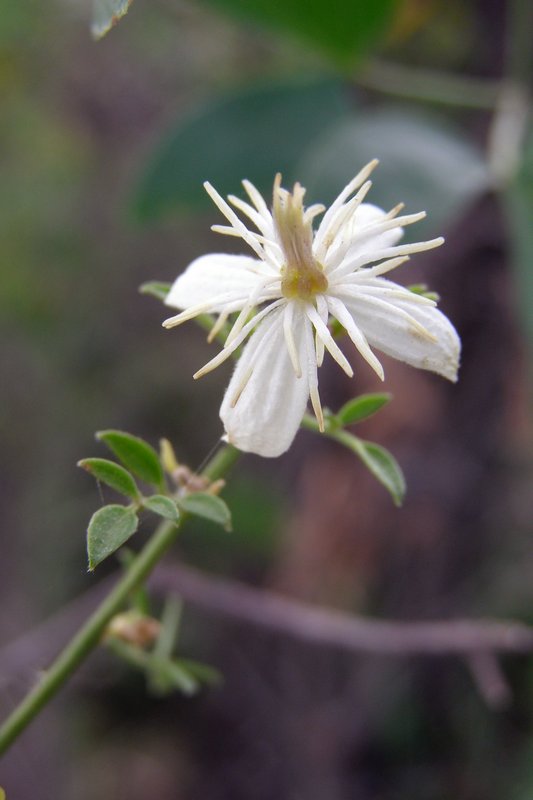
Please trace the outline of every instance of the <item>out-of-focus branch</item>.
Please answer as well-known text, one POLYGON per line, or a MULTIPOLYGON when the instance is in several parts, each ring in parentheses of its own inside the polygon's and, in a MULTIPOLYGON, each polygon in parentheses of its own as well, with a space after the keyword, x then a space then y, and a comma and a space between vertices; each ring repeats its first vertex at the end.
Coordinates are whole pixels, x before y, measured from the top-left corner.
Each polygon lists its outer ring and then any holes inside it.
POLYGON ((458 75, 399 64, 373 60, 355 75, 355 82, 362 87, 401 98, 444 105, 479 109, 492 111, 495 107, 501 88, 500 82, 494 80, 458 75))
MULTIPOLYGON (((316 607, 263 590, 255 589, 234 581, 209 576, 193 568, 175 564, 158 566, 150 580, 150 587, 157 593, 178 593, 188 604, 214 615, 220 615, 315 645, 335 647, 354 653, 378 654, 385 656, 437 656, 454 655, 467 657, 476 676, 489 693, 495 688, 495 669, 487 670, 487 660, 479 661, 478 654, 521 653, 533 652, 533 628, 511 621, 475 620, 470 619, 426 622, 409 622, 376 620, 316 607)), ((46 665, 80 622, 109 590, 108 581, 103 581, 69 607, 37 628, 0 650, 0 685, 14 679, 26 680, 46 665)))
POLYGON ((359 653, 379 654, 385 656, 434 655, 466 655, 483 652, 508 653, 533 653, 533 628, 511 621, 475 620, 470 619, 427 622, 411 622, 376 620, 316 607, 263 590, 254 589, 237 582, 208 576, 193 568, 179 565, 166 566, 162 565, 153 576, 154 588, 178 594, 188 603, 216 615, 223 615, 308 642, 324 646, 332 646, 359 653))

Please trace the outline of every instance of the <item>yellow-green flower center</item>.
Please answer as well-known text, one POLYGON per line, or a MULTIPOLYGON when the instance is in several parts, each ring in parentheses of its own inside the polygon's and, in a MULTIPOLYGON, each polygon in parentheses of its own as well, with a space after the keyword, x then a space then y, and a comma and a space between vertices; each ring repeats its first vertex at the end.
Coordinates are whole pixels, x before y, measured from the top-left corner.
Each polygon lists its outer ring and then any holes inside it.
POLYGON ((296 182, 292 193, 281 187, 281 176, 277 175, 274 185, 273 200, 273 217, 285 257, 285 263, 282 270, 281 292, 284 296, 291 299, 311 300, 318 294, 323 293, 327 290, 328 282, 322 266, 314 257, 312 249, 313 236, 312 217, 306 216, 303 201, 305 190, 296 182))

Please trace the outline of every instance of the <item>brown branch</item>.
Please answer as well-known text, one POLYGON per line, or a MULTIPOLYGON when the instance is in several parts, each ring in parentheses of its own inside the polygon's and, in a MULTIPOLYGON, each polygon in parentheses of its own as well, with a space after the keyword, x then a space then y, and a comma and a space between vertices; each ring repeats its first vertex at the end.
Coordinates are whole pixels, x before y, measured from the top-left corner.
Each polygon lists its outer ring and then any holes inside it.
POLYGON ((318 608, 262 590, 255 589, 233 581, 208 576, 190 567, 174 565, 160 567, 154 577, 153 585, 159 590, 177 593, 188 603, 211 613, 224 615, 314 644, 334 646, 353 652, 378 654, 386 656, 415 655, 465 655, 482 652, 519 653, 533 652, 533 628, 511 621, 473 620, 458 620, 427 622, 410 622, 375 620, 336 611, 318 608))
MULTIPOLYGON (((337 647, 355 653, 378 654, 384 656, 432 656, 456 655, 469 657, 489 653, 533 653, 533 628, 512 621, 460 620, 425 622, 408 622, 375 620, 313 606, 230 580, 209 576, 193 568, 175 564, 157 568, 148 585, 157 593, 176 593, 188 603, 211 614, 224 616, 312 644, 337 647)), ((14 679, 26 680, 50 661, 58 650, 108 591, 115 578, 107 578, 70 605, 35 629, 0 649, 0 686, 14 679)), ((483 685, 489 687, 485 660, 483 685)), ((479 682, 481 676, 478 658, 476 674, 479 682)), ((493 690, 495 672, 491 670, 493 690)))

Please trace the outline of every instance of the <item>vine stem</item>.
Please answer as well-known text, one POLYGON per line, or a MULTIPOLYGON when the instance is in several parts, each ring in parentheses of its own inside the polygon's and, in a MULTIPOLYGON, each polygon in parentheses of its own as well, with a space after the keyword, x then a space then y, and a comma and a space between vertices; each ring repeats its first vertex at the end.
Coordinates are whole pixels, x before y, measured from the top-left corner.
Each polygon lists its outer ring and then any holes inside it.
MULTIPOLYGON (((74 636, 34 687, 14 710, 0 728, 0 756, 5 752, 43 708, 56 694, 83 661, 98 644, 108 623, 123 606, 132 592, 141 585, 174 542, 185 518, 184 514, 176 525, 166 520, 160 524, 144 547, 133 560, 124 575, 82 627, 74 636)), ((240 451, 230 445, 224 445, 210 460, 201 474, 212 482, 225 475, 240 455, 240 451)))

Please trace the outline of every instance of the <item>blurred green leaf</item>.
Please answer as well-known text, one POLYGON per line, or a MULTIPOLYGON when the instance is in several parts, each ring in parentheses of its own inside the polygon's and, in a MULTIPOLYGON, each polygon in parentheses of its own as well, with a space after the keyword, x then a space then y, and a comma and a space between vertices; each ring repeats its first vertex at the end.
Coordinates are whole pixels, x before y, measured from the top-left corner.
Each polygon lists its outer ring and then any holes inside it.
POLYGON ((180 658, 179 663, 188 673, 202 683, 211 684, 216 684, 221 683, 223 679, 221 673, 213 667, 209 665, 189 659, 180 658))
POLYGON ((189 514, 209 520, 223 526, 227 530, 231 530, 231 514, 227 505, 220 497, 206 493, 196 492, 179 499, 178 503, 181 509, 189 514))
POLYGON ((91 32, 94 38, 99 39, 103 37, 127 12, 131 4, 132 0, 93 0, 93 16, 91 26, 91 32))
POLYGON ((84 469, 92 475, 95 479, 104 483, 118 492, 135 500, 140 499, 140 494, 133 478, 124 468, 117 464, 106 459, 96 458, 89 458, 78 461, 78 466, 84 469))
POLYGON ((406 489, 405 479, 399 464, 389 451, 377 444, 359 439, 348 434, 352 442, 342 439, 343 443, 350 447, 361 459, 368 469, 389 492, 396 506, 402 505, 406 489))
POLYGON ((392 395, 388 393, 374 393, 372 394, 364 394, 351 400, 344 404, 335 417, 343 425, 348 425, 359 422, 366 419, 374 414, 391 400, 392 395))
POLYGON ((348 112, 349 100, 340 83, 331 79, 311 83, 295 82, 250 88, 220 97, 208 103, 191 115, 180 119, 157 149, 142 179, 134 202, 137 213, 143 219, 155 219, 176 208, 212 208, 212 203, 202 187, 207 178, 222 195, 235 192, 241 179, 248 178, 268 197, 271 193, 275 174, 281 170, 286 182, 295 177, 294 166, 310 142, 348 112))
POLYGON ((157 453, 149 444, 140 438, 125 432, 114 430, 100 431, 96 435, 99 440, 103 441, 128 469, 148 484, 162 488, 164 487, 164 479, 162 467, 157 453))
POLYGON ((200 680, 181 664, 180 660, 160 659, 148 656, 149 660, 149 687, 150 691, 156 694, 164 695, 174 691, 180 691, 187 696, 191 696, 199 690, 200 686, 200 680))
POLYGON ((511 251, 514 264, 518 289, 517 294, 522 313, 522 321, 533 346, 533 271, 532 267, 533 249, 533 131, 525 146, 522 162, 513 182, 507 189, 504 198, 510 239, 511 251))
POLYGON ((142 284, 139 288, 139 293, 152 296, 159 300, 164 301, 170 290, 171 284, 167 282, 151 281, 142 284))
POLYGON ((87 544, 89 567, 91 571, 106 558, 113 553, 133 535, 137 529, 138 523, 137 516, 133 508, 118 505, 107 505, 95 512, 90 520, 87 533, 87 544))
POLYGON ((176 522, 179 520, 179 513, 177 508, 175 502, 168 497, 161 495, 154 495, 143 500, 143 506, 148 510, 162 517, 170 520, 176 522))
POLYGON ((210 5, 243 20, 249 20, 276 29, 287 32, 294 37, 311 43, 327 53, 341 64, 352 64, 359 55, 369 50, 378 38, 386 29, 398 4, 396 0, 331 0, 327 2, 319 0, 230 0, 203 0, 210 5))
POLYGON ((441 231, 464 211, 466 206, 490 186, 487 167, 479 151, 459 132, 441 117, 402 112, 386 109, 375 112, 356 113, 335 122, 319 141, 313 143, 303 155, 299 166, 302 179, 313 202, 330 203, 357 170, 373 158, 380 158, 380 163, 373 175, 373 185, 368 200, 385 209, 391 208, 401 201, 405 203, 408 212, 427 211, 428 219, 406 229, 406 236, 418 240, 426 235, 441 231))
POLYGON ((417 284, 409 285, 405 288, 414 293, 425 297, 432 300, 437 303, 440 301, 440 295, 436 292, 430 290, 426 283, 417 284))

